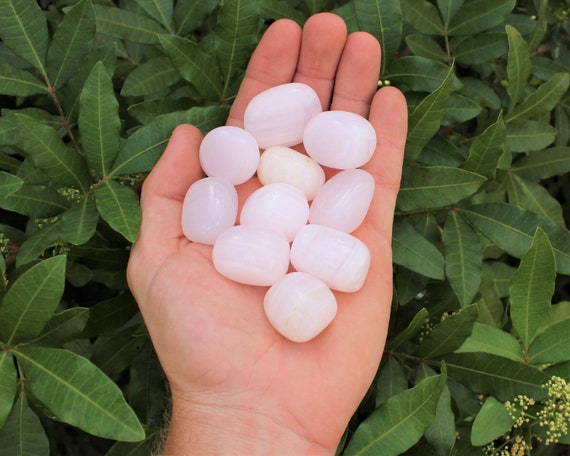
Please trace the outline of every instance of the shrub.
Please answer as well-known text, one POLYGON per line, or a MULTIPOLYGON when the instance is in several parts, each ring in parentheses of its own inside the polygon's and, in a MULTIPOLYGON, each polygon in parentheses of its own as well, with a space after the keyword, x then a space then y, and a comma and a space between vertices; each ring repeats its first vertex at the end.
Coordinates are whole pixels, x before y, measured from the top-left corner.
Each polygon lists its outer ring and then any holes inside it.
POLYGON ((397 204, 393 245, 395 291, 386 352, 375 381, 352 420, 337 453, 347 455, 556 454, 567 443, 570 410, 570 307, 567 276, 570 272, 570 233, 566 228, 570 162, 569 41, 569 0, 295 0, 190 1, 4 0, 0 3, 0 217, 0 446, 4 454, 148 454, 160 431, 166 402, 165 381, 125 279, 126 262, 141 219, 137 193, 177 123, 189 122, 206 131, 224 123, 251 52, 269 22, 283 16, 301 22, 316 11, 334 11, 345 19, 350 30, 366 30, 379 38, 384 50, 379 85, 395 85, 404 91, 410 107, 410 125, 402 185, 397 204))

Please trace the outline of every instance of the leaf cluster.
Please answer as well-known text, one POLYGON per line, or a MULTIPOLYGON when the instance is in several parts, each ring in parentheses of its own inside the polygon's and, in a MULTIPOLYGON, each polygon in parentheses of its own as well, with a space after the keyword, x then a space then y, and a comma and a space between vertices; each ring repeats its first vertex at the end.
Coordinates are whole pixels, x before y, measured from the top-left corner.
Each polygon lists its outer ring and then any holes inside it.
MULTIPOLYGON (((406 157, 393 234, 394 296, 387 348, 376 379, 348 427, 337 454, 356 455, 453 455, 498 454, 520 437, 540 455, 557 454, 557 445, 546 445, 538 426, 514 428, 503 404, 520 396, 533 398, 539 408, 547 393, 544 386, 553 375, 570 381, 570 281, 570 233, 567 229, 570 167, 569 0, 193 0, 53 0, 4 0, 0 1, 0 425, 0 441, 4 454, 85 454, 86 447, 98 454, 149 454, 160 428, 165 405, 165 382, 137 308, 126 286, 125 269, 131 243, 136 239, 141 218, 138 198, 141 182, 159 158, 174 127, 187 121, 206 132, 224 122, 254 47, 270 21, 286 16, 301 24, 316 11, 333 11, 345 20, 350 31, 363 30, 377 36, 383 48, 379 85, 395 85, 405 93, 410 110, 406 157)), ((558 445, 570 442, 565 435, 558 445)))

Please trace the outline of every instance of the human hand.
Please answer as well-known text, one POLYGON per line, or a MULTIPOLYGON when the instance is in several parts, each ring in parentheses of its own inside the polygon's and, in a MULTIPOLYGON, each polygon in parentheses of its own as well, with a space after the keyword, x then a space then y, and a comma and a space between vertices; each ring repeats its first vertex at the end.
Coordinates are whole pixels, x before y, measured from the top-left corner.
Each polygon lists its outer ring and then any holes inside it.
MULTIPOLYGON (((309 18, 303 30, 294 22, 280 19, 269 27, 253 55, 228 119, 228 124, 242 127, 244 109, 252 97, 267 88, 292 81, 306 83, 316 90, 324 109, 350 110, 368 118, 377 132, 377 148, 373 159, 363 167, 375 177, 376 188, 371 208, 363 224, 353 234, 367 245, 371 253, 371 268, 363 288, 354 294, 336 293, 338 312, 332 323, 317 338, 302 344, 289 341, 272 328, 264 315, 263 300, 266 288, 237 284, 219 275, 212 266, 211 246, 189 242, 183 235, 181 225, 182 202, 189 186, 203 175, 197 157, 202 134, 187 124, 177 127, 161 159, 145 181, 141 197, 143 219, 139 237, 133 248, 127 272, 130 287, 137 301, 170 386, 172 398, 172 418, 164 454, 333 454, 350 418, 369 387, 381 359, 387 331, 392 291, 391 228, 400 177, 407 126, 406 100, 397 89, 386 87, 376 92, 381 50, 375 38, 360 31, 347 36, 345 23, 334 14, 322 13, 309 18)), ((255 177, 238 187, 240 203, 260 185, 255 177)))

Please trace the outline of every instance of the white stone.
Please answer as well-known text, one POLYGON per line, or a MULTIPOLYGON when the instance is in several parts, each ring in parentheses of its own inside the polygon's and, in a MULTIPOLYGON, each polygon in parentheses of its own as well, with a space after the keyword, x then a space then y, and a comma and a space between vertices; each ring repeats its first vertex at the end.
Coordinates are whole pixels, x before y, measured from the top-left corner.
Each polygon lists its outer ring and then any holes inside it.
POLYGON ((375 182, 371 174, 361 169, 352 169, 339 172, 326 182, 311 204, 309 219, 310 223, 328 226, 349 233, 354 231, 363 221, 369 209, 375 189, 375 182))
POLYGON ((336 298, 330 289, 320 280, 309 274, 301 272, 292 272, 283 277, 267 291, 264 300, 264 308, 267 318, 275 329, 286 338, 295 342, 305 342, 311 340, 324 330, 335 317, 337 310, 336 298))
POLYGON ((291 146, 301 143, 303 136, 303 132, 308 121, 317 114, 323 111, 317 94, 310 86, 300 83, 289 83, 273 87, 255 96, 247 106, 244 115, 244 128, 254 136, 260 148, 265 149, 272 146, 291 146))
POLYGON ((365 244, 350 234, 324 226, 310 224, 303 227, 297 234, 291 248, 291 262, 296 270, 309 273, 320 279, 331 289, 346 292, 354 292, 359 290, 364 283, 370 266, 370 253, 365 244))
POLYGON ((360 167, 369 161, 373 154, 376 146, 376 136, 374 128, 367 119, 354 113, 345 111, 326 111, 312 118, 309 122, 304 132, 303 143, 308 154, 319 163, 324 166, 337 169, 350 169, 360 167))
POLYGON ((282 234, 269 229, 237 225, 223 232, 217 239, 214 245, 212 256, 215 269, 222 275, 234 281, 245 284, 260 286, 271 286, 288 272, 290 247, 287 238, 282 234))
POLYGON ((235 187, 223 178, 208 177, 199 180, 190 186, 185 196, 182 212, 182 227, 184 235, 191 241, 207 244, 213 244, 218 236, 224 231, 235 224, 238 210, 238 196, 235 187))
POLYGON ((234 185, 238 185, 247 181, 254 175, 259 164, 260 154, 257 144, 253 136, 243 129, 232 126, 222 126, 212 130, 203 138, 199 150, 199 159, 203 170, 208 176, 225 178, 234 185))
POLYGON ((307 223, 309 215, 309 206, 305 196, 299 189, 288 184, 278 183, 263 186, 252 193, 243 205, 240 215, 240 224, 243 225, 272 229, 281 233, 286 236, 289 242, 291 242, 299 229, 307 223))
POLYGON ((324 171, 318 163, 307 155, 296 151, 290 148, 281 146, 275 146, 269 148, 262 153, 257 171, 257 175, 261 183, 264 185, 275 183, 286 183, 294 186, 300 189, 305 195, 308 201, 312 200, 323 185, 325 181, 325 175, 324 171))

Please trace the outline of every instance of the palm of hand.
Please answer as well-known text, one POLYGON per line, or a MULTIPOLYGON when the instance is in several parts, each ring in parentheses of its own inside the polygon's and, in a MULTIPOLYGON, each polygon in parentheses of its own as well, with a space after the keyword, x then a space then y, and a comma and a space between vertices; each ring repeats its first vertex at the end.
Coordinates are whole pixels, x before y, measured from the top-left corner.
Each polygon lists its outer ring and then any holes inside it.
MULTIPOLYGON (((372 209, 364 223, 354 234, 368 245, 372 258, 369 278, 361 290, 352 294, 336 293, 339 307, 337 317, 323 333, 309 343, 297 344, 286 340, 271 327, 263 312, 263 299, 266 289, 238 284, 221 277, 212 267, 210 246, 191 243, 184 238, 179 225, 182 199, 189 184, 200 177, 197 149, 201 136, 194 127, 184 126, 177 128, 164 155, 145 183, 142 196, 143 224, 129 264, 129 281, 170 384, 173 395, 189 401, 200 401, 203 406, 251 408, 275 421, 327 446, 334 447, 374 375, 380 359, 386 334, 392 290, 390 237, 394 203, 398 186, 406 125, 405 105, 400 93, 394 90, 381 90, 373 99, 378 71, 379 53, 377 44, 369 35, 355 34, 346 39, 344 23, 332 15, 319 15, 306 24, 301 43, 301 31, 291 22, 278 22, 269 30, 252 58, 246 77, 231 111, 228 123, 241 126, 245 106, 252 96, 267 87, 295 80, 312 84, 327 108, 336 75, 332 108, 350 110, 368 116, 378 132, 379 149, 368 167, 378 184, 372 209), (330 74, 327 78, 310 65, 320 65, 330 74), (267 62, 280 60, 283 65, 268 69, 267 62), (324 27, 328 38, 321 38, 324 27)), ((238 188, 241 202, 260 184, 253 179, 238 188)))

